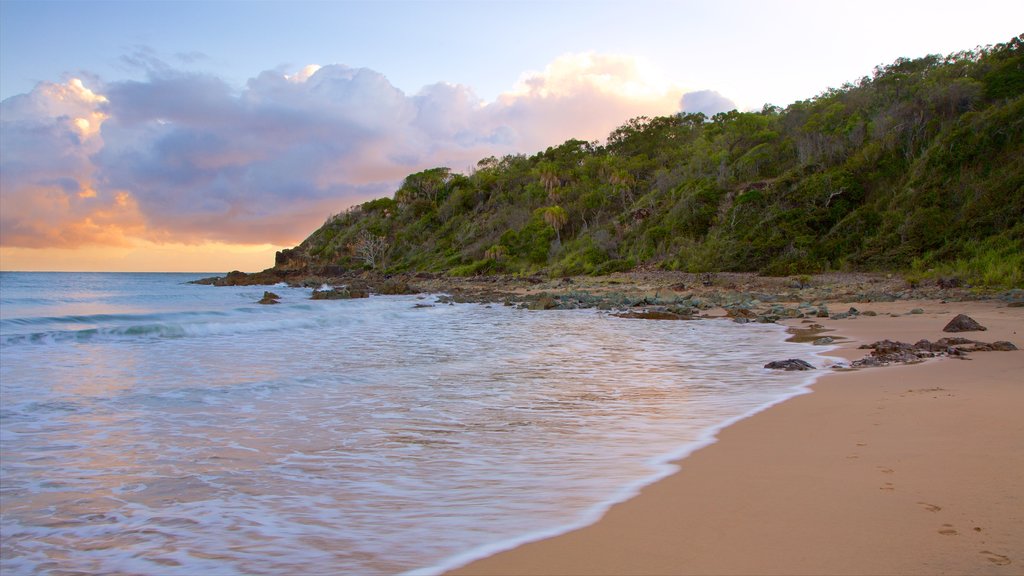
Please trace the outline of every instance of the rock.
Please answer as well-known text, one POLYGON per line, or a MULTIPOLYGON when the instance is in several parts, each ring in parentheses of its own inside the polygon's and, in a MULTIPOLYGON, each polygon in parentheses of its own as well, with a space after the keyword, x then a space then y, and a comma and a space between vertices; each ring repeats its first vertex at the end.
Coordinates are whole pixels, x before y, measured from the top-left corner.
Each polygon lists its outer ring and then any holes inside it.
POLYGON ((786 359, 788 360, 774 361, 770 362, 764 365, 764 368, 770 369, 792 371, 814 370, 814 367, 806 361, 799 359, 786 359))
POLYGON ((634 311, 618 314, 613 314, 613 316, 620 318, 642 319, 653 320, 684 320, 693 319, 693 316, 686 316, 665 310, 644 310, 642 311, 634 311))
POLYGON ((382 295, 402 295, 415 294, 420 291, 409 285, 408 282, 398 278, 391 278, 386 280, 377 288, 377 292, 382 295))
POLYGON ((350 289, 346 287, 341 288, 319 289, 314 289, 311 295, 311 300, 334 300, 343 299, 364 298, 368 297, 368 293, 364 291, 356 289, 350 289))
POLYGON ((834 339, 831 337, 826 336, 826 337, 819 338, 813 341, 813 345, 828 345, 834 342, 834 339))
POLYGON ((548 310, 556 308, 558 306, 558 302, 549 295, 545 294, 539 297, 535 300, 529 303, 528 308, 531 310, 548 310))
POLYGON ((963 314, 958 314, 955 318, 948 323, 943 329, 944 332, 984 331, 988 329, 987 328, 979 324, 971 318, 963 314))
POLYGON ((735 318, 752 319, 757 317, 757 314, 747 308, 734 308, 727 310, 727 316, 731 318, 735 318))
POLYGON ((263 297, 256 303, 266 305, 275 304, 279 304, 280 296, 272 292, 265 291, 263 297))
POLYGON ((990 343, 976 342, 973 347, 966 350, 968 351, 1013 351, 1018 349, 1013 343, 1006 341, 995 341, 997 342, 990 343))
POLYGON ((923 312, 925 311, 921 308, 915 308, 911 310, 910 310, 909 314, 916 315, 925 313, 923 312))
POLYGON ((866 316, 873 317, 877 316, 877 312, 869 310, 863 312, 862 315, 866 316))

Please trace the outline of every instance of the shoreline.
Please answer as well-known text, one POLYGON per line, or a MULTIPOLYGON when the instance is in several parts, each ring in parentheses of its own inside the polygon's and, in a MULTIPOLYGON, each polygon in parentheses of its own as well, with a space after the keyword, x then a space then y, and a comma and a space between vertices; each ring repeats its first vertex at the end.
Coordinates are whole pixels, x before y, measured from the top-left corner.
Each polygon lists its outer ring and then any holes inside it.
MULTIPOLYGON (((939 358, 920 363, 818 374, 808 390, 725 424, 683 458, 669 463, 677 471, 642 488, 636 496, 611 506, 597 522, 550 537, 543 537, 468 563, 447 574, 885 574, 1017 574, 1024 562, 1024 453, 1024 427, 1013 407, 1024 406, 1024 351, 971 353, 967 359, 939 358)), ((996 302, 902 301, 856 305, 880 315, 850 319, 819 319, 828 335, 841 337, 823 356, 852 360, 867 355, 858 345, 885 339, 910 341, 948 336, 940 330, 956 313, 965 312, 990 330, 956 334, 980 341, 1008 340, 1019 345, 1024 334, 1024 310, 996 302), (910 306, 922 306, 924 313, 909 315, 910 306)), ((785 320, 781 324, 800 329, 800 320, 785 320)))
MULTIPOLYGON (((639 496, 646 488, 678 473, 682 462, 698 451, 703 450, 718 442, 718 436, 729 427, 797 397, 812 393, 812 385, 820 378, 812 372, 803 372, 803 382, 794 385, 789 393, 753 408, 746 412, 728 418, 704 430, 699 437, 671 451, 652 458, 648 463, 653 473, 620 487, 607 498, 596 504, 574 521, 553 527, 482 545, 445 559, 440 563, 403 572, 403 576, 426 576, 456 572, 468 565, 518 548, 525 545, 558 537, 590 526, 600 521, 609 510, 639 496)), ((819 351, 814 351, 815 361, 834 362, 842 359, 829 353, 836 347, 824 347, 819 351)), ((792 333, 779 325, 778 342, 791 342, 792 333)), ((730 319, 722 309, 722 314, 708 319, 725 322, 730 319)))

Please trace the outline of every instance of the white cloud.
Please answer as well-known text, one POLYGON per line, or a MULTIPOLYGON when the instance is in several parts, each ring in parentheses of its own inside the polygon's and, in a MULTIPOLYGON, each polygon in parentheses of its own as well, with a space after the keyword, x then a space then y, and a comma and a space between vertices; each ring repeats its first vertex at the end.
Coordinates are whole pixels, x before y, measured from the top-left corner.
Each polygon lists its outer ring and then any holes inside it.
POLYGON ((703 90, 685 93, 680 100, 680 107, 682 111, 692 113, 703 113, 708 116, 737 109, 737 105, 732 100, 713 90, 703 90))

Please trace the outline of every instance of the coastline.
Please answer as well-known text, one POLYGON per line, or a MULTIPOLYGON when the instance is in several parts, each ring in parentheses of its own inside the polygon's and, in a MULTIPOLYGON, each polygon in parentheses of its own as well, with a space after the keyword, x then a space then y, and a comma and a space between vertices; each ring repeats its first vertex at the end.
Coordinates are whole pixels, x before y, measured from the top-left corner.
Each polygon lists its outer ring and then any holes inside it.
MULTIPOLYGON (((1024 564, 1024 444, 1019 409, 1024 403, 1024 351, 970 353, 967 359, 939 358, 913 365, 897 365, 823 374, 812 386, 813 394, 798 395, 723 428, 712 442, 678 462, 679 471, 642 489, 638 496, 613 506, 597 523, 483 558, 448 573, 464 574, 1018 574, 1024 564)), ((867 354, 857 346, 886 338, 912 342, 946 336, 941 329, 957 312, 969 314, 989 330, 956 335, 983 341, 1007 340, 1022 345, 1024 310, 996 302, 903 301, 855 305, 879 314, 848 319, 819 319, 828 336, 839 337, 829 355, 852 361, 867 354), (907 314, 918 306, 924 313, 907 314)), ((779 322, 799 329, 799 319, 779 322)))

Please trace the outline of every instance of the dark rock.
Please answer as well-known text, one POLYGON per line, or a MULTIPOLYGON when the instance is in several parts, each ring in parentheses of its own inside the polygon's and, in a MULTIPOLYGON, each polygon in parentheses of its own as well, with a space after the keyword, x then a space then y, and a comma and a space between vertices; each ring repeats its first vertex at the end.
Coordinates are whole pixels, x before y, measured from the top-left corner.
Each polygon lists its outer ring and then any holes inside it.
POLYGON ((540 296, 533 301, 529 303, 528 308, 531 310, 548 310, 556 308, 558 306, 558 302, 549 295, 545 294, 540 296))
POLYGON ((265 291, 263 297, 256 303, 266 305, 275 304, 279 304, 280 296, 272 292, 265 291))
POLYGON ((819 338, 813 341, 813 345, 827 345, 833 343, 834 339, 832 337, 824 336, 826 337, 819 338))
POLYGON ((378 286, 376 292, 382 295, 406 295, 419 293, 419 290, 415 289, 404 280, 399 278, 391 278, 386 280, 378 286))
POLYGON ((988 330, 987 328, 979 324, 971 318, 963 314, 959 314, 943 328, 944 332, 982 331, 988 330))
POLYGON ((311 299, 316 300, 334 300, 343 299, 364 298, 368 297, 368 292, 357 289, 352 289, 345 287, 333 288, 324 290, 314 289, 311 295, 311 299))
POLYGON ((980 351, 1013 351, 1018 349, 1013 343, 1006 341, 998 341, 991 343, 976 342, 973 347, 966 350, 971 352, 980 351))
POLYGON ((634 311, 618 314, 613 314, 613 316, 620 318, 642 319, 653 320, 689 320, 694 318, 689 315, 682 315, 666 310, 644 310, 642 311, 634 311))
POLYGON ((942 289, 948 289, 959 288, 962 284, 961 280, 955 277, 939 277, 936 282, 937 286, 942 289))
POLYGON ((915 308, 909 311, 910 314, 915 315, 923 314, 924 310, 921 308, 915 308))
POLYGON ((799 359, 789 359, 785 360, 768 362, 763 368, 789 371, 804 370, 814 370, 814 367, 806 361, 799 359))
POLYGON ((747 308, 733 308, 726 311, 727 316, 731 318, 737 318, 752 319, 757 317, 757 314, 747 308))

